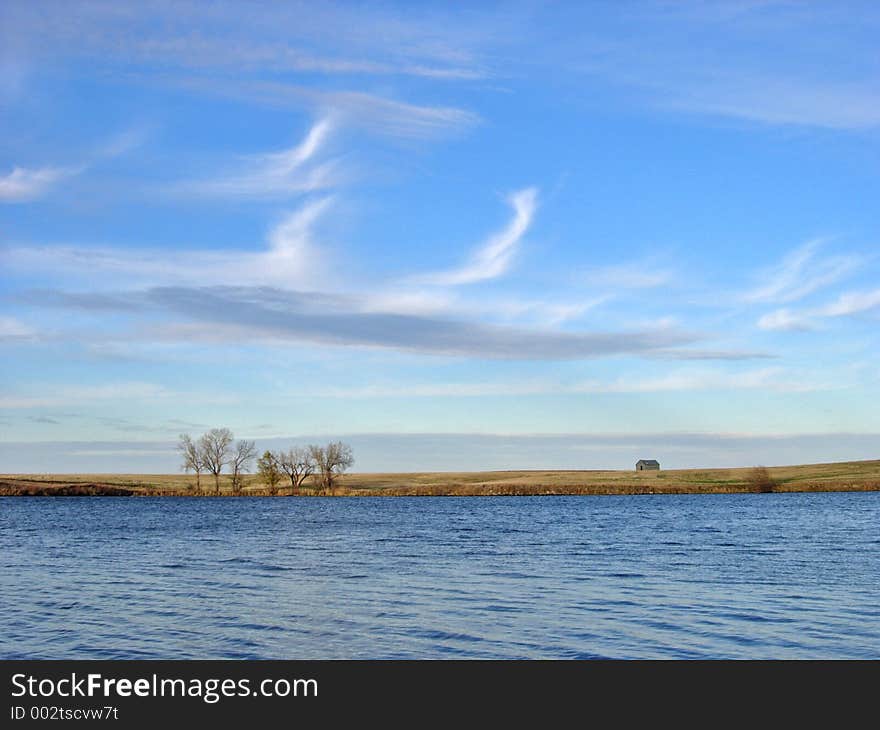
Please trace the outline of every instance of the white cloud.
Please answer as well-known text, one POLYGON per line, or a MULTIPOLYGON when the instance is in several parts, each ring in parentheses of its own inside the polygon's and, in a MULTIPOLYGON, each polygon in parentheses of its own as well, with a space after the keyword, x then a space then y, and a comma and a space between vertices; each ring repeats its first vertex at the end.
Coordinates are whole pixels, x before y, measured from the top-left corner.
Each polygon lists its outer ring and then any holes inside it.
MULTIPOLYGON (((268 237, 270 249, 267 253, 252 257, 251 266, 253 278, 271 281, 281 281, 287 284, 313 281, 317 276, 321 267, 321 255, 314 241, 314 229, 318 221, 332 206, 332 198, 324 197, 307 203, 299 209, 287 215, 270 232, 268 237)), ((239 273, 238 282, 249 279, 247 267, 239 273)))
POLYGON ((743 295, 744 300, 750 302, 790 302, 799 300, 838 281, 851 272, 861 263, 862 259, 853 255, 819 258, 817 254, 826 241, 822 239, 814 239, 790 252, 780 263, 764 272, 762 276, 764 283, 743 295))
MULTIPOLYGON (((549 300, 533 300, 521 298, 513 299, 478 299, 467 303, 467 311, 484 313, 495 317, 502 321, 521 321, 551 327, 556 327, 577 319, 608 300, 601 296, 586 300, 582 299, 566 302, 549 300)), ((652 327, 645 327, 639 329, 650 331, 652 327)))
POLYGON ((693 391, 752 390, 763 390, 779 392, 806 392, 828 388, 825 384, 813 382, 801 377, 795 378, 789 370, 781 367, 769 367, 739 372, 728 372, 709 370, 684 370, 657 377, 645 378, 622 378, 606 383, 587 383, 580 386, 577 392, 614 393, 639 393, 693 391))
POLYGON ((478 114, 458 107, 422 105, 401 101, 387 95, 349 90, 329 90, 276 81, 221 79, 196 77, 180 79, 170 82, 181 88, 274 108, 309 108, 317 115, 330 115, 341 125, 366 131, 379 136, 409 141, 431 139, 470 129, 482 120, 478 114))
POLYGON ((2 316, 0 319, 0 341, 9 340, 19 340, 31 338, 35 335, 35 331, 31 328, 20 321, 12 317, 2 316))
POLYGON ((8 174, 0 177, 0 202, 11 203, 24 202, 40 198, 50 191, 52 187, 62 180, 76 174, 80 170, 57 167, 46 167, 34 169, 16 167, 8 174))
POLYGON ((81 174, 96 162, 101 160, 120 156, 142 144, 148 132, 142 128, 133 128, 112 137, 91 155, 91 159, 86 163, 74 167, 48 166, 37 168, 25 168, 16 166, 7 175, 0 175, 0 203, 19 203, 31 201, 44 197, 63 181, 81 174))
POLYGON ((193 342, 210 340, 228 343, 263 342, 271 340, 335 346, 346 346, 488 360, 580 360, 616 356, 646 357, 698 341, 697 334, 675 331, 620 331, 596 330, 562 331, 543 327, 501 326, 472 318, 462 319, 399 312, 380 313, 364 311, 360 297, 325 293, 318 291, 281 289, 262 284, 255 286, 165 286, 107 294, 41 290, 17 301, 105 315, 112 311, 149 322, 164 313, 166 325, 124 333, 126 338, 136 341, 193 342), (200 323, 201 328, 181 330, 175 323, 200 323))
POLYGON ((609 381, 596 380, 570 383, 555 382, 544 379, 511 382, 487 381, 483 382, 375 385, 323 389, 318 395, 341 398, 434 397, 472 397, 601 394, 639 394, 673 392, 745 390, 764 390, 774 392, 807 392, 830 389, 828 385, 811 381, 804 377, 792 377, 792 373, 781 367, 773 367, 733 373, 710 370, 693 370, 677 371, 659 377, 643 378, 628 376, 609 381))
POLYGON ((676 372, 663 376, 639 380, 622 378, 613 382, 604 384, 584 385, 582 392, 615 393, 635 393, 718 390, 766 390, 786 392, 805 392, 824 388, 824 386, 807 382, 801 379, 793 378, 787 370, 779 367, 773 367, 747 371, 730 373, 700 370, 676 372))
POLYGON ((781 309, 765 315, 758 320, 758 326, 763 329, 772 330, 810 330, 815 328, 814 321, 820 319, 850 316, 871 311, 880 307, 880 289, 864 292, 850 292, 842 294, 834 301, 826 305, 804 310, 800 312, 793 312, 787 309, 781 309))
POLYGON ((76 457, 91 456, 108 456, 131 457, 158 455, 166 455, 171 456, 180 453, 176 448, 146 448, 126 448, 104 449, 75 449, 64 452, 68 456, 76 457))
POLYGON ((770 313, 763 316, 758 320, 757 325, 760 329, 766 330, 787 331, 803 331, 810 330, 814 328, 812 324, 807 317, 793 312, 788 309, 783 308, 770 313))
POLYGON ((432 289, 410 290, 399 290, 393 288, 364 293, 360 311, 367 312, 382 312, 386 313, 401 312, 422 315, 459 311, 461 304, 455 293, 447 290, 432 289))
POLYGON ((300 144, 279 152, 253 156, 249 158, 245 169, 215 179, 186 181, 172 185, 172 191, 201 196, 216 197, 239 197, 270 198, 283 197, 332 187, 337 181, 338 166, 332 161, 310 166, 308 164, 325 144, 332 130, 332 122, 325 118, 314 124, 300 144))
POLYGON ((875 46, 877 15, 866 4, 856 11, 842 3, 788 2, 758 2, 639 3, 637 9, 627 8, 625 24, 584 23, 584 30, 569 57, 558 58, 566 45, 554 54, 557 64, 598 76, 627 88, 654 108, 747 121, 752 123, 843 130, 862 130, 880 127, 880 91, 876 85, 875 46))
POLYGON ((880 289, 866 292, 851 292, 840 295, 836 301, 818 310, 816 314, 820 316, 831 317, 836 317, 850 315, 865 312, 880 307, 880 289))
POLYGON ((494 234, 473 254, 468 262, 460 268, 418 276, 416 280, 424 283, 445 286, 468 284, 495 278, 505 273, 510 266, 519 242, 530 226, 537 206, 537 188, 527 188, 509 195, 508 202, 514 210, 513 220, 501 231, 494 234))
POLYGON ((152 131, 151 125, 142 123, 128 128, 112 136, 100 146, 94 155, 96 159, 113 159, 126 154, 142 146, 146 141, 152 131))
POLYGON ((597 306, 607 301, 607 297, 599 297, 569 301, 539 300, 520 298, 473 296, 462 296, 461 291, 448 288, 431 287, 418 289, 390 289, 364 293, 361 312, 405 312, 415 314, 443 314, 460 318, 484 317, 496 323, 516 323, 555 327, 579 318, 597 306))
POLYGON ((880 98, 875 85, 871 81, 851 83, 799 78, 782 78, 768 74, 758 73, 736 77, 720 73, 715 76, 716 84, 700 79, 673 90, 662 102, 667 108, 743 119, 767 124, 807 126, 843 130, 869 129, 880 125, 880 98))
POLYGON ((659 287, 669 282, 672 278, 672 272, 665 269, 658 269, 652 260, 641 260, 626 265, 599 267, 586 272, 583 278, 586 283, 596 286, 617 289, 642 289, 659 287))
POLYGON ((314 229, 321 217, 332 207, 332 197, 312 199, 285 215, 267 234, 268 244, 264 251, 175 251, 148 249, 110 249, 66 246, 34 246, 10 248, 4 252, 6 266, 28 270, 51 271, 64 278, 88 281, 93 291, 110 285, 114 287, 159 284, 198 284, 207 280, 219 284, 255 284, 304 285, 314 279, 321 271, 323 258, 314 238, 314 229))
POLYGON ((478 12, 471 10, 462 18, 454 11, 412 7, 404 14, 372 4, 318 3, 305 7, 288 3, 261 3, 256 13, 237 2, 214 2, 207 4, 160 0, 148 3, 59 3, 48 14, 25 2, 0 5, 7 26, 15 29, 15 47, 32 55, 89 56, 145 67, 188 69, 200 71, 233 69, 238 72, 402 76, 464 80, 484 77, 482 66, 475 58, 477 48, 485 43, 486 28, 495 31, 505 20, 497 14, 480 13, 482 22, 474 23, 478 12))
POLYGON ((303 73, 388 76, 393 75, 464 81, 482 79, 487 73, 481 68, 462 65, 430 64, 409 62, 393 63, 361 58, 348 58, 335 54, 312 53, 284 42, 275 43, 238 41, 231 43, 226 38, 171 37, 140 42, 135 49, 143 61, 173 58, 183 67, 195 68, 206 67, 263 70, 271 72, 288 71, 303 73))
POLYGON ((159 398, 168 397, 172 395, 164 386, 141 382, 129 382, 125 383, 114 383, 92 386, 69 386, 42 395, 10 395, 0 396, 0 409, 21 409, 51 407, 61 407, 78 404, 87 404, 97 401, 149 401, 159 398))

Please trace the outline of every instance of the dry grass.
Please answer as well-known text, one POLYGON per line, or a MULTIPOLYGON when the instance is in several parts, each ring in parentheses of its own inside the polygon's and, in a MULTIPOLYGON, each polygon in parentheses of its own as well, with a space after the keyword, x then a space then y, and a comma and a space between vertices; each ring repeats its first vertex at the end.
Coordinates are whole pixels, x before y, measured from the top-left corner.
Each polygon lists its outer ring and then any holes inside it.
MULTIPOLYGON (((740 493, 756 491, 752 468, 733 469, 700 469, 638 472, 632 471, 520 471, 354 474, 346 476, 335 491, 335 496, 457 496, 595 494, 740 493)), ((195 496, 195 478, 190 475, 157 475, 79 474, 75 475, 0 475, 0 495, 45 494, 114 494, 195 496)), ((855 462, 776 467, 766 470, 774 492, 817 491, 880 491, 880 461, 855 462)), ((245 479, 244 496, 268 496, 268 490, 251 474, 245 479)), ((213 496, 213 480, 202 478, 202 496, 213 496)), ((229 476, 221 479, 221 494, 228 497, 232 492, 229 476)), ((315 495, 315 490, 308 486, 301 490, 304 495, 315 495)), ((279 495, 290 495, 290 489, 282 486, 279 495)))
POLYGON ((771 493, 776 485, 767 468, 762 466, 752 468, 747 475, 747 481, 755 493, 771 493))

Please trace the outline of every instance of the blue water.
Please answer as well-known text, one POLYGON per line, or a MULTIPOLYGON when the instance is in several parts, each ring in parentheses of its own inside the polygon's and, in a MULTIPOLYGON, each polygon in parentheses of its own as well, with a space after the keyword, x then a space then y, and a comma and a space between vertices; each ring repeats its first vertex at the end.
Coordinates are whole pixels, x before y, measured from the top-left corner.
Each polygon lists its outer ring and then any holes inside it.
POLYGON ((14 658, 880 658, 880 493, 750 495, 497 498, 278 499, 2 498, 0 504, 0 657, 14 658))

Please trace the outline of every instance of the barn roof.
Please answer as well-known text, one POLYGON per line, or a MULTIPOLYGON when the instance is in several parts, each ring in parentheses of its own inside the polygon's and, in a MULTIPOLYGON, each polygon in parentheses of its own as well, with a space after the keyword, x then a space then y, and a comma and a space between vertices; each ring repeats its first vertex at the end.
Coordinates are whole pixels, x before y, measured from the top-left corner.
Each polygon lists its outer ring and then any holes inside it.
POLYGON ((659 465, 659 461, 652 459, 641 459, 638 463, 649 465, 659 465))

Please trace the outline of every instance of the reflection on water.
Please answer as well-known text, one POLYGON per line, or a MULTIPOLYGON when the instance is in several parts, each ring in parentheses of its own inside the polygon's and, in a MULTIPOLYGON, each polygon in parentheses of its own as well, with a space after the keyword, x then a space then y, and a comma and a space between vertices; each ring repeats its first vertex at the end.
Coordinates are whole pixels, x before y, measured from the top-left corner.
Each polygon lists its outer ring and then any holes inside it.
POLYGON ((880 658, 880 493, 692 496, 326 499, 0 498, 0 594, 4 608, 0 622, 0 656, 7 658, 439 658, 742 657, 880 658))

